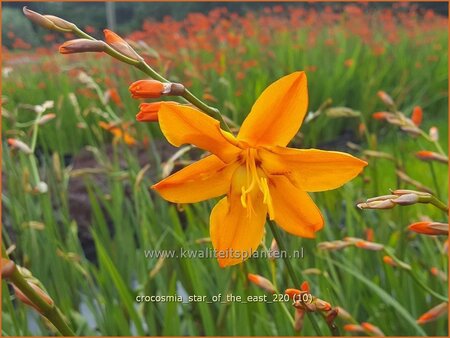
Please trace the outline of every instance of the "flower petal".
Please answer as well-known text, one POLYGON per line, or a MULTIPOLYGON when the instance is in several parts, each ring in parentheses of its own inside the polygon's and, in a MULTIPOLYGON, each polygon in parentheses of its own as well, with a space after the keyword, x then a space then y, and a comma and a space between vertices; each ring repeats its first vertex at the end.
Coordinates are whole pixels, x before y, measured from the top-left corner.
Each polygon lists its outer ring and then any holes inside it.
POLYGON ((260 150, 259 154, 266 172, 271 175, 284 175, 298 188, 302 190, 311 192, 329 190, 338 188, 358 175, 368 163, 346 153, 333 151, 326 151, 314 149, 298 149, 278 147, 267 147, 260 150))
POLYGON ((214 155, 211 155, 188 166, 166 178, 151 187, 155 190, 165 199, 175 203, 193 203, 205 200, 226 194, 229 190, 233 173, 236 170, 237 164, 233 164, 227 165, 214 155))
POLYGON ((254 104, 250 113, 243 123, 237 138, 246 141, 253 146, 262 145, 276 145, 285 146, 295 135, 299 129, 306 113, 308 102, 307 79, 305 72, 295 72, 276 81, 266 88, 254 104))
POLYGON ((241 188, 240 184, 236 184, 236 176, 241 174, 238 169, 233 176, 233 182, 231 190, 227 197, 222 198, 212 211, 210 218, 210 235, 213 246, 217 255, 218 261, 221 267, 238 264, 251 256, 256 250, 261 242, 264 232, 264 226, 267 212, 267 208, 263 201, 262 193, 258 190, 251 194, 251 203, 247 203, 247 207, 244 208, 241 201, 241 188))
POLYGON ((292 185, 286 177, 280 176, 269 176, 269 187, 275 214, 271 216, 278 225, 286 231, 297 236, 311 238, 315 238, 315 232, 321 229, 324 223, 322 216, 319 209, 312 200, 308 194, 292 185))
POLYGON ((225 162, 229 163, 236 158, 241 150, 230 142, 234 137, 230 134, 220 129, 220 122, 196 109, 186 106, 165 104, 161 104, 161 107, 158 113, 160 127, 163 133, 169 142, 177 147, 183 144, 192 144, 198 147, 211 152, 225 162))

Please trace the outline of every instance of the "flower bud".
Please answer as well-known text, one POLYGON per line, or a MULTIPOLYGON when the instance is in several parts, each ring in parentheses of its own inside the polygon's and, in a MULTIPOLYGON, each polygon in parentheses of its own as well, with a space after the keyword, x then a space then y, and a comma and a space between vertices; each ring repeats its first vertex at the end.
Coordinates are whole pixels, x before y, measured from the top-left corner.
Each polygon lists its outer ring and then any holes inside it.
POLYGON ((364 328, 362 326, 354 324, 347 324, 343 326, 344 331, 351 332, 365 332, 364 328))
POLYGON ((342 319, 346 321, 352 321, 353 319, 353 318, 348 311, 347 311, 341 307, 340 308, 339 306, 335 308, 339 311, 338 312, 337 316, 342 319))
POLYGON ((52 113, 50 113, 42 116, 37 122, 37 124, 42 125, 50 121, 56 117, 56 114, 52 113))
POLYGON ((413 111, 411 117, 412 122, 418 127, 422 122, 423 116, 423 112, 421 107, 419 106, 415 106, 413 109, 413 111))
POLYGON ((259 287, 266 291, 270 293, 275 293, 275 288, 271 282, 267 279, 259 275, 249 273, 248 276, 248 280, 259 287))
POLYGON ((434 307, 425 313, 421 315, 417 321, 418 324, 421 325, 436 320, 446 314, 448 310, 448 302, 444 302, 434 307))
POLYGON ((366 250, 377 251, 383 250, 384 246, 381 244, 372 242, 364 241, 361 241, 354 243, 355 246, 366 250))
POLYGON ((376 112, 372 114, 372 118, 376 119, 377 120, 386 120, 389 116, 393 116, 393 114, 388 112, 376 112))
POLYGON ((415 154, 417 158, 423 161, 435 161, 443 163, 448 164, 448 157, 445 156, 434 152, 423 150, 424 151, 420 151, 415 154))
POLYGON ((389 199, 385 200, 380 200, 369 202, 361 203, 357 204, 357 207, 360 209, 389 209, 394 208, 396 204, 389 199))
POLYGON ((131 93, 133 98, 158 98, 165 94, 169 94, 171 90, 171 83, 163 83, 159 81, 155 80, 140 80, 135 82, 130 85, 129 90, 131 93))
POLYGON ((139 61, 143 60, 141 56, 122 38, 118 35, 112 31, 107 29, 103 30, 107 44, 114 48, 117 51, 130 58, 134 60, 139 61))
POLYGON ((11 148, 19 150, 25 153, 26 154, 31 154, 33 153, 30 147, 26 144, 18 139, 8 138, 7 141, 11 148))
POLYGON ((378 91, 377 94, 378 96, 383 102, 384 103, 389 106, 394 106, 394 102, 393 100, 386 92, 382 91, 378 91))
POLYGON ((63 43, 59 48, 59 52, 62 54, 69 54, 89 52, 104 52, 106 48, 106 44, 102 41, 97 40, 81 39, 73 39, 75 40, 70 40, 63 43))
POLYGON ((27 7, 23 7, 23 12, 26 17, 33 22, 38 25, 44 28, 61 32, 71 32, 77 27, 72 23, 55 16, 51 15, 43 15, 28 9, 27 7))
POLYGON ((383 332, 377 327, 372 324, 365 322, 364 321, 361 325, 365 331, 371 335, 380 336, 385 336, 383 332))
POLYGON ((408 226, 408 229, 415 232, 420 234, 431 235, 448 235, 449 226, 448 223, 430 222, 425 221, 423 222, 417 222, 412 224, 408 226))

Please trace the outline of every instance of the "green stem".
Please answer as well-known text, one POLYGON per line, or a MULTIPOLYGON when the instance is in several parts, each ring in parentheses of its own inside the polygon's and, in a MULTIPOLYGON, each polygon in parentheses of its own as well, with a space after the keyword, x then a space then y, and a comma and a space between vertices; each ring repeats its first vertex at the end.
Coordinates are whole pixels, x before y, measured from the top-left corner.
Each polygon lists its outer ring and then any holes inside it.
MULTIPOLYGON (((75 336, 75 334, 67 324, 64 319, 60 311, 54 304, 50 305, 37 294, 22 275, 16 266, 14 265, 13 271, 9 277, 10 282, 16 286, 28 299, 40 309, 40 313, 52 323, 62 336, 75 336)), ((2 244, 2 255, 4 258, 8 257, 2 244)))
MULTIPOLYGON (((275 225, 271 220, 267 220, 272 233, 278 245, 283 259, 287 269, 290 277, 295 286, 298 287, 300 286, 300 282, 295 273, 292 266, 290 261, 285 252, 287 252, 275 225)), ((311 313, 307 312, 308 319, 310 320, 313 327, 317 335, 322 336, 320 329, 315 319, 311 313)))
POLYGON ((438 183, 436 174, 434 166, 432 162, 429 162, 430 169, 432 176, 436 191, 438 197, 441 198, 442 194, 441 196, 439 185, 438 183))

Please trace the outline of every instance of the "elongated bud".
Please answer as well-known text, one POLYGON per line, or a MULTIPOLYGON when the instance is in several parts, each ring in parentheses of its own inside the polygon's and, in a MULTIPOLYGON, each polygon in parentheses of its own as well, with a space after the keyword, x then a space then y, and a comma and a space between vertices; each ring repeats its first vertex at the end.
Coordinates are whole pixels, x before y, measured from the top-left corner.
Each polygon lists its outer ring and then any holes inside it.
POLYGON ((428 235, 448 235, 449 226, 448 223, 430 222, 417 222, 408 226, 408 229, 417 233, 428 235))
POLYGON ((56 118, 56 114, 52 113, 50 113, 42 116, 37 122, 37 124, 42 125, 56 118))
POLYGON ((133 98, 158 98, 164 95, 173 95, 175 96, 183 94, 185 89, 183 85, 176 83, 163 83, 159 81, 155 80, 140 80, 131 84, 129 88, 133 98))
POLYGON ((397 265, 393 259, 389 256, 385 255, 387 256, 383 256, 383 262, 388 265, 395 267, 397 266, 397 265))
POLYGON ((15 268, 15 263, 9 259, 3 258, 1 260, 1 274, 2 278, 9 278, 10 276, 13 272, 15 268))
POLYGON ((314 303, 316 307, 317 310, 322 311, 330 311, 331 309, 331 305, 327 302, 318 298, 316 298, 314 303))
POLYGON ((139 61, 143 60, 141 56, 122 38, 118 35, 112 31, 107 29, 103 30, 107 44, 114 48, 117 51, 130 58, 134 60, 139 61))
POLYGON ((437 142, 439 139, 439 133, 437 127, 433 126, 434 127, 431 127, 429 131, 429 135, 430 139, 434 142, 437 142))
POLYGON ((411 119, 416 126, 419 127, 422 122, 423 116, 423 112, 421 107, 419 106, 415 106, 413 109, 412 116, 411 114, 411 119))
POLYGON ((435 161, 443 163, 448 164, 448 157, 445 156, 434 152, 424 150, 416 153, 416 157, 421 160, 424 161, 435 161))
POLYGON ((267 279, 259 275, 249 273, 248 276, 248 280, 259 287, 266 291, 270 293, 275 293, 275 288, 271 282, 267 279))
POLYGON ((372 114, 372 118, 373 118, 377 120, 387 120, 388 117, 395 116, 391 113, 387 112, 376 112, 372 114))
POLYGON ((415 126, 401 126, 400 129, 405 132, 406 132, 412 136, 420 136, 421 134, 421 130, 415 126))
POLYGON ((360 325, 354 324, 347 324, 343 326, 344 331, 351 332, 365 332, 364 328, 360 325))
POLYGON ((332 118, 342 118, 340 117, 347 118, 358 117, 362 114, 359 112, 347 107, 335 107, 331 108, 328 108, 325 112, 326 116, 332 118))
POLYGON ((104 52, 106 48, 105 42, 97 40, 81 39, 73 39, 75 40, 70 40, 63 43, 59 48, 59 52, 62 54, 72 54, 76 53, 95 52, 104 52))
POLYGON ((139 105, 140 110, 136 116, 136 120, 140 122, 157 122, 158 120, 158 113, 160 109, 162 104, 173 105, 179 105, 179 103, 172 101, 165 101, 161 102, 143 103, 139 105))
POLYGON ((366 332, 372 335, 379 336, 385 336, 383 332, 377 327, 372 324, 365 322, 364 322, 360 324, 366 332))
POLYGON ((339 250, 349 246, 353 244, 348 242, 337 240, 335 241, 330 241, 322 242, 317 245, 318 249, 323 250, 328 250, 330 251, 339 250))
MULTIPOLYGON (((42 313, 42 309, 41 309, 36 305, 18 288, 13 284, 13 288, 17 299, 18 299, 25 304, 26 304, 32 307, 38 311, 38 312, 42 313)), ((28 282, 28 285, 38 294, 40 298, 46 302, 48 304, 52 306, 54 304, 53 301, 48 294, 45 293, 40 287, 33 283, 28 282)))
POLYGON ((76 25, 72 23, 55 16, 51 15, 43 15, 28 9, 27 7, 23 7, 23 12, 26 17, 31 21, 40 26, 47 29, 54 30, 60 32, 72 32, 76 27, 76 25))
POLYGON ((11 148, 19 150, 25 153, 26 154, 32 154, 32 150, 31 149, 28 145, 21 141, 16 139, 10 138, 8 138, 7 141, 11 148))
POLYGON ((384 246, 381 244, 372 242, 364 241, 359 241, 354 244, 356 247, 361 248, 366 250, 377 251, 383 250, 384 246))
POLYGON ((361 203, 357 204, 357 207, 360 209, 389 209, 394 208, 396 204, 389 199, 385 200, 377 200, 377 201, 361 203))
POLYGON ((393 106, 394 105, 394 101, 393 100, 386 92, 382 91, 378 91, 377 94, 378 96, 383 102, 384 103, 389 106, 393 106))
POLYGON ((429 322, 434 321, 443 316, 447 313, 448 309, 448 303, 444 302, 434 307, 425 313, 421 315, 417 321, 418 325, 422 325, 429 322))
POLYGON ((339 306, 335 308, 339 311, 338 312, 337 316, 342 319, 346 321, 352 321, 353 319, 353 318, 348 311, 347 311, 341 307, 340 308, 339 306))

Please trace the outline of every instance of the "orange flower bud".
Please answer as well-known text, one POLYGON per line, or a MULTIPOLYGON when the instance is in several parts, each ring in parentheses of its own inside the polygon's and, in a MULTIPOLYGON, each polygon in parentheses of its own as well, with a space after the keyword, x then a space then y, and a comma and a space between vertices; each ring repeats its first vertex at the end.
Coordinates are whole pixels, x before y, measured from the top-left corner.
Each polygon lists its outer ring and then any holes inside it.
POLYGON ((416 155, 417 158, 423 161, 437 161, 443 163, 448 164, 448 157, 445 156, 431 151, 422 150, 422 151, 417 152, 416 155))
POLYGON ((397 265, 393 259, 389 256, 383 256, 383 262, 387 264, 388 265, 395 267, 397 266, 397 265))
POLYGON ((383 249, 385 247, 381 244, 376 243, 372 242, 364 241, 359 241, 354 244, 356 247, 361 248, 366 250, 379 251, 383 249))
POLYGON ((416 126, 420 126, 420 125, 422 122, 423 116, 423 112, 421 107, 419 106, 414 106, 412 114, 411 119, 416 126))
POLYGON ((37 122, 37 124, 42 125, 55 118, 56 118, 56 114, 52 113, 50 113, 42 116, 37 122))
POLYGON ((382 91, 378 91, 377 94, 378 96, 383 102, 384 103, 389 106, 393 106, 394 105, 394 101, 393 100, 386 92, 382 91))
POLYGON ((122 38, 118 35, 112 31, 107 29, 103 30, 107 44, 114 48, 115 50, 132 59, 137 61, 141 61, 142 57, 122 38))
POLYGON ((429 222, 425 221, 423 222, 417 222, 410 225, 408 227, 409 230, 422 234, 429 235, 448 235, 448 231, 449 227, 448 223, 429 222))
POLYGON ((347 324, 343 326, 344 331, 351 332, 365 332, 364 328, 362 326, 354 324, 347 324))
POLYGON ((259 287, 266 291, 271 293, 275 293, 275 288, 271 282, 267 279, 259 275, 249 273, 248 276, 248 280, 259 287))
POLYGON ((106 44, 102 41, 97 40, 81 39, 73 39, 75 40, 70 40, 63 43, 59 48, 59 52, 62 54, 85 53, 83 52, 103 52, 106 48, 106 44))
POLYGON ((337 316, 342 319, 346 321, 352 321, 353 319, 353 318, 348 311, 347 311, 341 307, 340 308, 339 306, 335 308, 339 311, 338 312, 337 316))
POLYGON ((65 33, 73 31, 76 26, 72 23, 55 16, 51 15, 42 15, 38 13, 28 9, 27 7, 23 7, 23 12, 26 17, 31 21, 38 25, 47 29, 53 30, 61 32, 65 32, 65 33))
POLYGON ((365 322, 364 322, 360 324, 366 332, 373 335, 380 336, 385 336, 383 332, 377 327, 372 324, 365 322))
POLYGON ((444 302, 434 307, 425 313, 421 315, 417 321, 418 324, 421 325, 433 321, 446 314, 448 310, 448 303, 444 302))
POLYGON ((391 113, 387 112, 376 112, 372 114, 372 118, 376 119, 377 120, 386 120, 388 116, 392 115, 391 113))
POLYGON ((140 80, 135 82, 130 85, 129 90, 131 93, 133 98, 158 98, 165 94, 170 93, 170 83, 163 83, 159 81, 153 80, 140 80))
POLYGON ((316 307, 317 310, 322 311, 330 311, 331 309, 331 305, 327 302, 318 298, 317 297, 314 303, 316 307))
POLYGON ((11 148, 20 150, 26 154, 32 154, 32 150, 31 149, 28 145, 21 141, 16 139, 10 138, 8 138, 7 141, 11 148))

